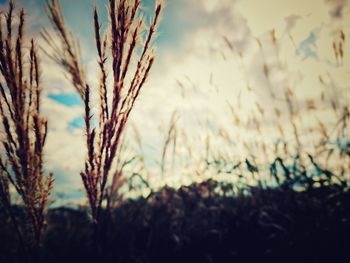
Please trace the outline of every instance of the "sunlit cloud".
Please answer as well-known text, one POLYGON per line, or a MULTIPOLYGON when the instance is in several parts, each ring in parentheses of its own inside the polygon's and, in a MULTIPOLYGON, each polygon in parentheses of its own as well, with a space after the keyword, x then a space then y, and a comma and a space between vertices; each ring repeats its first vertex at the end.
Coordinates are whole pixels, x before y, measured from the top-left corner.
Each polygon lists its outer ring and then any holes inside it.
MULTIPOLYGON (((157 62, 152 72, 152 76, 142 92, 132 116, 132 123, 141 131, 146 157, 153 167, 157 167, 161 153, 161 148, 171 115, 176 109, 179 115, 178 127, 195 138, 192 142, 204 148, 207 133, 218 134, 224 128, 233 132, 229 135, 239 140, 248 135, 247 127, 243 132, 233 128, 228 102, 236 109, 240 103, 239 115, 248 122, 248 128, 254 126, 249 120, 252 111, 257 111, 256 104, 272 104, 271 91, 279 98, 283 96, 281 87, 289 86, 295 88, 295 92, 303 95, 299 102, 300 109, 305 108, 305 98, 315 98, 323 87, 319 82, 319 76, 333 75, 345 101, 349 94, 344 91, 348 86, 348 73, 349 59, 342 60, 342 68, 337 64, 332 49, 332 42, 336 40, 340 28, 349 36, 349 3, 344 0, 335 1, 309 0, 280 1, 274 0, 259 1, 253 0, 236 1, 188 0, 169 0, 162 18, 157 45, 157 62), (275 33, 278 43, 273 43, 271 32, 275 33), (269 68, 269 77, 264 71, 264 65, 269 68), (227 41, 233 45, 231 51, 227 41)), ((58 186, 67 190, 77 186, 81 188, 79 173, 82 168, 85 155, 83 120, 83 107, 79 97, 57 66, 42 52, 43 72, 46 96, 43 107, 49 122, 49 136, 46 151, 47 169, 55 172, 58 186)), ((102 30, 107 30, 107 9, 105 1, 74 1, 62 0, 63 11, 68 24, 74 34, 79 38, 83 60, 89 79, 96 89, 98 79, 96 57, 93 38, 92 15, 92 7, 96 5, 101 14, 102 30)), ((23 1, 17 1, 28 10, 29 34, 38 35, 40 30, 45 27, 49 30, 48 21, 44 14, 46 1, 23 1)), ((274 126, 275 120, 272 107, 264 117, 266 127, 274 126)), ((143 1, 145 16, 149 15, 154 7, 154 1, 143 1)), ((47 48, 44 43, 40 41, 43 51, 47 48)), ((344 53, 350 53, 349 47, 345 47, 344 53)))

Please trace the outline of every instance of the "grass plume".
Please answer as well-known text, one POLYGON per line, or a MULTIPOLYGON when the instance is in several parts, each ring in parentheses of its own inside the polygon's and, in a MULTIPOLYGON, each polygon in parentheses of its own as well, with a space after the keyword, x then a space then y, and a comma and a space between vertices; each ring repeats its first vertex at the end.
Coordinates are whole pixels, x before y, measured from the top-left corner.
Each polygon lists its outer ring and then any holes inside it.
POLYGON ((45 176, 43 168, 43 151, 47 135, 47 121, 41 114, 41 98, 42 86, 40 78, 40 62, 36 45, 32 38, 28 53, 25 47, 24 28, 25 14, 23 9, 19 11, 19 23, 17 29, 14 33, 14 17, 15 5, 10 0, 8 11, 0 16, 0 68, 1 72, 0 91, 0 117, 3 133, 1 143, 5 153, 0 156, 0 200, 7 211, 10 215, 21 243, 29 246, 37 247, 40 243, 45 224, 45 212, 53 182, 52 174, 45 176), (27 219, 26 225, 31 227, 24 226, 20 227, 12 210, 11 203, 12 187, 20 198, 25 208, 27 219), (5 21, 5 27, 2 26, 5 21))
POLYGON ((50 57, 54 59, 65 71, 70 77, 71 82, 83 100, 85 107, 85 121, 87 156, 81 176, 88 198, 93 220, 98 226, 109 176, 112 172, 113 163, 118 152, 125 127, 138 96, 148 77, 154 61, 154 55, 152 44, 160 18, 160 14, 163 6, 161 2, 157 2, 152 23, 148 26, 145 40, 141 42, 141 35, 145 26, 143 19, 139 15, 141 1, 109 0, 109 31, 102 35, 100 31, 100 22, 97 10, 93 10, 95 41, 98 57, 98 64, 100 73, 99 84, 96 90, 99 95, 99 106, 98 127, 93 127, 93 119, 91 105, 91 93, 96 91, 88 83, 86 74, 80 61, 78 42, 69 32, 65 23, 58 0, 50 0, 48 4, 48 16, 54 28, 56 37, 60 39, 60 45, 53 41, 53 37, 45 30, 42 35, 51 48, 50 57), (112 89, 108 88, 107 78, 109 55, 113 77, 112 89), (137 63, 135 71, 131 72, 131 63, 135 59, 137 63), (113 94, 107 93, 111 89, 113 94))

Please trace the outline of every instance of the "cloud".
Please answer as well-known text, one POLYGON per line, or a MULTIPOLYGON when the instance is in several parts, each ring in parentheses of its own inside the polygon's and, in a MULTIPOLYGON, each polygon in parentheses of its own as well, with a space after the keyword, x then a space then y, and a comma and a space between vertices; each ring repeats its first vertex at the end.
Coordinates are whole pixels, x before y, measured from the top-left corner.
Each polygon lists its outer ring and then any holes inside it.
POLYGON ((297 22, 301 17, 300 15, 299 15, 292 14, 284 18, 285 24, 286 22, 286 27, 285 31, 288 32, 290 32, 295 26, 297 22))
POLYGON ((325 1, 330 7, 329 14, 332 18, 336 18, 338 19, 343 17, 344 15, 344 10, 349 7, 347 6, 348 2, 347 0, 325 0, 325 1))
MULTIPOLYGON (((257 112, 256 102, 272 107, 261 118, 267 130, 276 126, 272 105, 285 106, 283 101, 278 102, 270 97, 272 90, 278 99, 283 98, 283 89, 287 87, 295 87, 298 107, 305 108, 304 98, 317 98, 320 92, 319 75, 325 76, 329 73, 338 81, 334 84, 342 89, 348 86, 348 75, 345 68, 349 68, 349 60, 345 60, 342 68, 334 67, 334 57, 331 48, 334 33, 339 26, 349 24, 345 22, 334 23, 332 16, 342 21, 349 21, 344 15, 348 7, 346 1, 300 0, 289 1, 269 0, 264 1, 250 0, 239 1, 233 0, 214 1, 210 0, 169 0, 159 30, 159 37, 156 63, 131 115, 131 123, 135 125, 142 136, 146 161, 152 168, 157 169, 170 117, 174 111, 178 111, 179 119, 178 124, 179 132, 186 134, 188 143, 183 137, 178 145, 180 154, 185 155, 188 144, 200 154, 205 152, 205 141, 208 134, 218 138, 222 137, 225 129, 235 145, 217 140, 218 148, 224 148, 229 152, 244 153, 242 142, 248 138, 257 139, 253 114, 257 112), (227 102, 231 104, 243 123, 238 127, 233 124, 227 102), (274 44, 271 38, 271 29, 275 29, 275 35, 278 43, 274 44), (224 37, 232 44, 233 50, 229 49, 224 37), (264 71, 265 63, 269 71, 269 78, 264 71), (262 50, 257 43, 257 37, 263 45, 262 50)), ((79 173, 82 168, 86 152, 82 123, 83 109, 79 98, 74 89, 64 76, 61 69, 45 56, 42 56, 45 99, 43 103, 44 114, 49 119, 49 132, 46 149, 47 169, 56 173, 58 191, 65 190, 82 189, 79 173)), ((93 39, 91 9, 93 1, 73 1, 63 0, 62 4, 69 26, 79 36, 85 65, 92 87, 97 88, 98 73, 93 39)), ((29 8, 28 12, 36 26, 32 28, 30 34, 37 35, 41 25, 47 25, 47 21, 43 13, 43 2, 22 0, 22 4, 29 8)), ((105 27, 107 19, 106 14, 105 1, 97 1, 99 11, 105 27)), ((143 8, 147 12, 152 11, 152 3, 143 8)), ((320 114, 325 118, 330 119, 330 115, 320 114)), ((39 42, 46 51, 47 46, 39 42)), ((344 52, 350 53, 349 47, 344 52)), ((128 137, 133 141, 132 134, 128 137)))
MULTIPOLYGON (((256 137, 252 115, 256 110, 256 102, 265 105, 284 105, 271 99, 270 88, 278 98, 284 98, 283 89, 289 86, 298 88, 303 96, 315 97, 319 90, 307 88, 318 86, 318 75, 330 69, 328 65, 319 65, 317 61, 312 62, 310 58, 317 56, 319 51, 315 46, 322 37, 323 31, 319 30, 327 19, 327 9, 322 5, 319 11, 310 13, 313 5, 307 4, 305 9, 298 5, 286 6, 278 3, 275 16, 270 12, 252 13, 257 8, 241 13, 242 3, 229 1, 219 2, 194 0, 183 3, 187 13, 206 17, 206 21, 193 25, 186 19, 181 22, 186 28, 177 45, 162 46, 159 50, 156 64, 151 73, 151 77, 144 88, 133 112, 131 120, 141 132, 145 145, 146 159, 156 167, 155 160, 159 160, 162 146, 172 112, 177 109, 180 116, 178 127, 193 138, 190 143, 202 148, 207 134, 217 135, 223 127, 230 131, 232 137, 239 141, 247 140, 248 136, 256 137), (233 128, 226 101, 230 101, 246 126, 233 128), (270 30, 277 25, 276 36, 279 42, 276 47, 272 44, 270 30), (235 51, 231 53, 222 37, 226 36, 235 47, 235 51), (264 45, 264 59, 254 37, 259 37, 264 45), (269 80, 264 74, 263 67, 266 62, 270 72, 269 80), (293 36, 296 47, 290 40, 284 33, 288 32, 293 36), (243 59, 239 57, 238 53, 243 54, 243 59), (300 56, 295 53, 299 48, 300 56), (252 90, 247 90, 248 83, 252 90)), ((266 116, 264 120, 266 128, 275 127, 274 119, 266 116)), ((95 60, 88 62, 88 72, 94 72, 95 60)), ((81 117, 77 116, 68 120, 72 124, 80 121, 81 117)), ((171 30, 170 22, 166 27, 166 36, 171 30)), ((69 136, 75 136, 75 132, 64 130, 69 136)), ((177 35, 179 25, 172 24, 177 35)), ((272 114, 272 107, 266 114, 272 114)), ((79 131, 78 125, 72 130, 79 131)), ((92 73, 90 79, 96 79, 92 73)), ((72 145, 71 150, 78 148, 72 145)), ((243 148, 236 146, 238 151, 243 148)), ((299 100, 300 105, 304 102, 299 100)))
POLYGON ((69 129, 69 123, 83 114, 81 107, 73 106, 75 107, 68 107, 52 100, 47 98, 44 98, 42 107, 44 116, 48 117, 48 136, 47 143, 45 147, 45 160, 47 164, 47 170, 52 171, 59 169, 65 170, 67 178, 79 177, 80 170, 83 165, 83 161, 85 157, 84 135, 83 130, 73 130, 69 129))

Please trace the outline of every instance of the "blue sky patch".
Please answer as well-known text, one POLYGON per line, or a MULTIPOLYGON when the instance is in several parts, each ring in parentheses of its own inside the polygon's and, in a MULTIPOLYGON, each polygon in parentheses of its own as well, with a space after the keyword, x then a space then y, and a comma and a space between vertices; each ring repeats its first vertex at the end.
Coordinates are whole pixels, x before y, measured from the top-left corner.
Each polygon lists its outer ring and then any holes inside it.
POLYGON ((75 93, 63 93, 59 94, 49 94, 48 97, 49 98, 61 104, 69 107, 76 106, 82 106, 83 104, 81 99, 79 95, 75 93))
POLYGON ((299 44, 298 51, 299 52, 302 54, 303 58, 303 59, 312 58, 318 59, 318 56, 314 46, 316 43, 317 38, 314 32, 311 32, 307 38, 305 39, 299 44))
POLYGON ((79 129, 84 127, 84 121, 83 117, 79 116, 80 117, 77 117, 72 120, 68 123, 69 129, 79 129))

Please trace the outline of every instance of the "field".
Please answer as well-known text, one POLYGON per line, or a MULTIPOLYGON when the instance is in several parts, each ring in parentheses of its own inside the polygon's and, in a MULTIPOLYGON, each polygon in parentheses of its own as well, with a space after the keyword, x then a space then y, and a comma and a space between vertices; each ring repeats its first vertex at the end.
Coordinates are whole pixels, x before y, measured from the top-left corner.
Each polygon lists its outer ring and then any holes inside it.
POLYGON ((204 0, 175 1, 107 0, 103 4, 49 0, 44 3, 19 1, 0 1, 0 203, 0 262, 250 262, 337 262, 347 258, 350 247, 350 84, 349 3, 340 0, 328 1, 314 0, 308 4, 286 2, 286 6, 267 0, 266 5, 274 6, 276 11, 273 15, 262 10, 258 15, 254 12, 261 4, 254 0, 211 2, 204 0), (85 29, 88 22, 91 30, 85 29))

